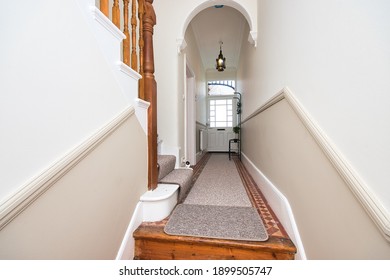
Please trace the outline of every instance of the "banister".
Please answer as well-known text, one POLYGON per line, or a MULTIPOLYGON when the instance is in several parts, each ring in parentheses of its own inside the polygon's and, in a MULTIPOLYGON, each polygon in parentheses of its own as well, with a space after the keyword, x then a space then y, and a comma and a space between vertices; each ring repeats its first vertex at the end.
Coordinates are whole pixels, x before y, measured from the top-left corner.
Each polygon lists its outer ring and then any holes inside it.
MULTIPOLYGON (((130 0, 123 0, 123 33, 126 37, 123 41, 123 62, 139 73, 142 77, 139 81, 139 98, 147 101, 151 104, 148 110, 148 187, 151 191, 157 187, 157 179, 158 175, 157 166, 157 87, 154 75, 153 35, 154 26, 156 23, 156 15, 153 6, 153 0, 131 0, 131 17, 130 21, 131 27, 131 35, 129 28, 129 10, 130 0), (138 40, 138 51, 137 48, 137 38, 138 40)), ((121 14, 119 0, 112 0, 112 16, 111 21, 121 30, 121 14)), ((100 10, 109 18, 109 0, 100 0, 100 10)))
POLYGON ((153 30, 156 23, 156 17, 154 9, 152 5, 153 0, 145 0, 144 4, 145 11, 143 21, 143 32, 144 46, 143 61, 144 65, 142 78, 144 90, 145 100, 149 102, 150 106, 148 110, 148 184, 148 188, 151 190, 157 188, 158 173, 157 164, 157 85, 154 76, 154 65, 153 42, 153 30))

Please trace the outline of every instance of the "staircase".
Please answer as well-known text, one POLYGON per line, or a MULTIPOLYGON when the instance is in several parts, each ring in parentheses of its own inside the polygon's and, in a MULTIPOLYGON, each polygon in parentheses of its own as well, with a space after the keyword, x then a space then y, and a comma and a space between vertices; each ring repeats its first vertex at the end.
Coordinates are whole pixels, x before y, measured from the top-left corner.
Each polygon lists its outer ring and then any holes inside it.
MULTIPOLYGON (((239 160, 235 160, 241 177, 243 181, 253 205, 261 215, 268 232, 269 238, 266 242, 242 241, 228 240, 198 237, 176 236, 165 234, 164 229, 169 217, 157 222, 145 222, 140 225, 134 233, 135 245, 134 259, 143 260, 238 260, 289 260, 294 259, 296 248, 272 211, 256 185, 239 160)), ((184 172, 192 174, 192 170, 178 169, 173 169, 175 156, 159 156, 159 162, 160 166, 159 181, 164 181, 169 179, 177 172, 184 172)), ((204 165, 203 161, 207 160, 207 155, 194 168, 194 175, 199 174, 204 165)), ((180 190, 179 201, 183 201, 189 190, 187 186, 180 190)), ((189 188, 193 185, 191 181, 189 188)))
POLYGON ((179 168, 175 169, 176 157, 172 155, 158 155, 158 184, 177 184, 179 187, 178 203, 183 202, 186 196, 190 190, 192 184, 192 180, 193 170, 190 168, 179 168))
POLYGON ((190 168, 179 168, 175 169, 176 157, 172 155, 158 155, 157 159, 158 181, 158 185, 156 189, 147 191, 140 199, 143 205, 143 221, 150 222, 160 221, 170 215, 177 203, 181 203, 185 198, 189 191, 192 185, 193 170, 190 168))

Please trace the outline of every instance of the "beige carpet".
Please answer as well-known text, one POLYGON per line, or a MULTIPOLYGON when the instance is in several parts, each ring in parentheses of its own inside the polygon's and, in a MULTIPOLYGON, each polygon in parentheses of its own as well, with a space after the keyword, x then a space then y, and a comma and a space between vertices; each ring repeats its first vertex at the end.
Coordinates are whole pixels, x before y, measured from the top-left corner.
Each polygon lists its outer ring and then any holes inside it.
POLYGON ((184 202, 186 204, 210 205, 229 206, 235 206, 250 207, 252 206, 233 160, 229 161, 227 153, 213 153, 211 156, 199 177, 196 181, 190 192, 184 202))
POLYGON ((176 207, 164 229, 167 234, 173 235, 192 236, 234 240, 257 241, 266 241, 268 237, 266 230, 256 210, 250 207, 235 207, 206 205, 181 204, 176 207))
POLYGON ((267 232, 257 211, 252 205, 249 199, 236 167, 234 161, 229 161, 227 154, 212 154, 202 172, 199 176, 183 204, 177 205, 170 217, 164 229, 167 234, 174 235, 191 236, 235 240, 258 241, 264 241, 268 239, 267 232))

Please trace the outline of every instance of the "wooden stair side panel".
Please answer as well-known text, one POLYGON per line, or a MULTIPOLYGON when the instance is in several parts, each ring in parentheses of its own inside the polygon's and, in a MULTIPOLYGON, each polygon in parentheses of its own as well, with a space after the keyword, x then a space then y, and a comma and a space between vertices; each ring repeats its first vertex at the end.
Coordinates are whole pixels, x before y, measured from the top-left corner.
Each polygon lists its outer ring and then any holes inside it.
POLYGON ((173 236, 165 234, 163 230, 165 222, 159 223, 144 223, 134 232, 135 244, 135 259, 144 260, 290 260, 294 259, 295 251, 295 247, 289 239, 272 237, 266 242, 254 242, 216 239, 195 237, 179 236, 173 236))

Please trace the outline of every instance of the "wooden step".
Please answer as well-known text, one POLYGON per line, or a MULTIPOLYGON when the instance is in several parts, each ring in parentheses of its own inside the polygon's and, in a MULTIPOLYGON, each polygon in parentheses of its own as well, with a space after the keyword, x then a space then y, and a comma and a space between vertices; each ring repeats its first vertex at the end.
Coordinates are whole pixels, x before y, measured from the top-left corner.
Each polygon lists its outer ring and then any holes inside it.
POLYGON ((163 230, 168 219, 162 221, 151 223, 144 223, 134 232, 135 244, 135 259, 146 260, 241 260, 289 260, 293 259, 296 252, 296 248, 289 238, 270 236, 269 240, 265 242, 241 241, 194 237, 166 235, 163 230))
MULTIPOLYGON (((266 242, 257 242, 239 241, 216 239, 195 237, 175 236, 168 235, 164 233, 164 228, 169 218, 162 221, 150 223, 142 223, 140 227, 134 232, 135 244, 135 259, 154 260, 171 260, 176 259, 193 260, 223 259, 221 260, 236 259, 243 259, 247 260, 252 259, 264 260, 295 259, 296 248, 276 216, 268 204, 260 190, 239 159, 235 157, 236 166, 252 204, 258 211, 268 232, 269 238, 266 242)), ((193 183, 197 178, 206 164, 210 155, 206 154, 198 164, 194 168, 193 183)))

